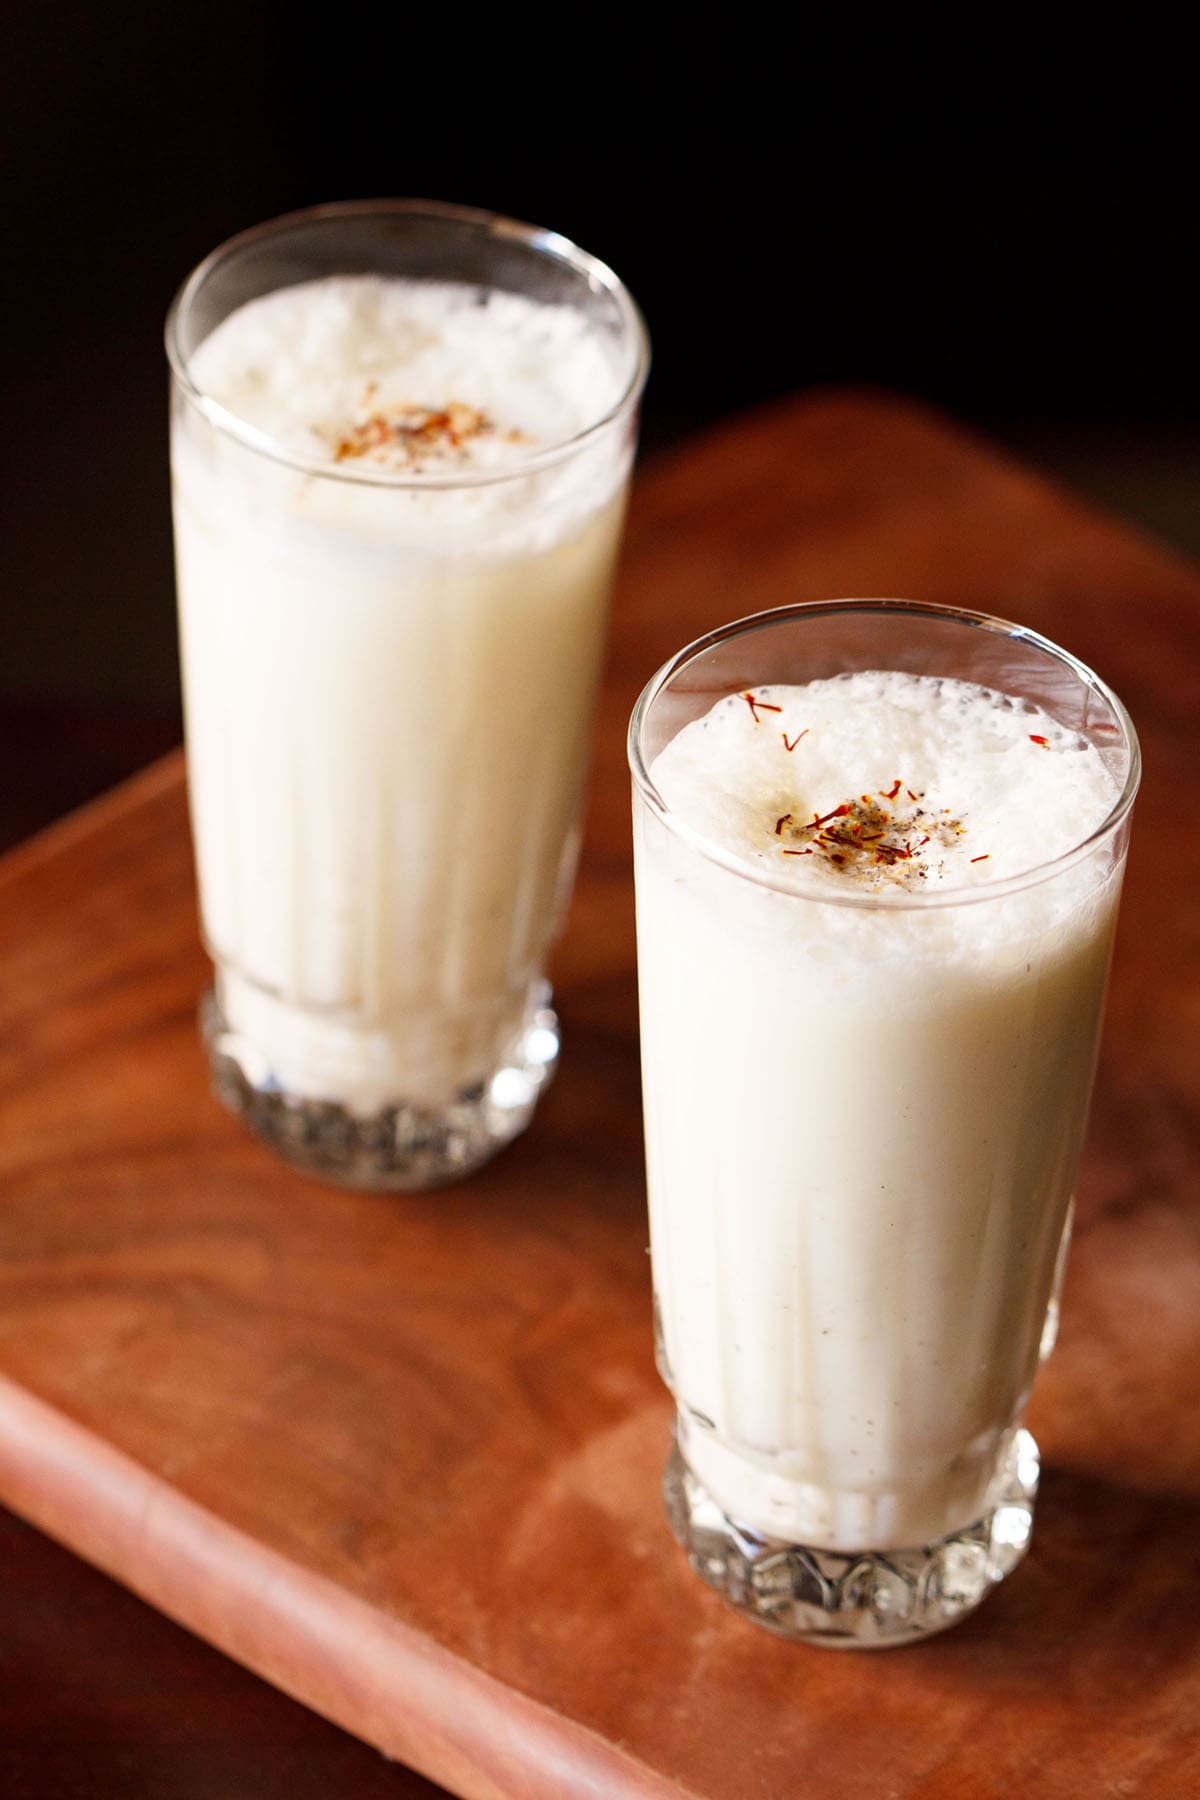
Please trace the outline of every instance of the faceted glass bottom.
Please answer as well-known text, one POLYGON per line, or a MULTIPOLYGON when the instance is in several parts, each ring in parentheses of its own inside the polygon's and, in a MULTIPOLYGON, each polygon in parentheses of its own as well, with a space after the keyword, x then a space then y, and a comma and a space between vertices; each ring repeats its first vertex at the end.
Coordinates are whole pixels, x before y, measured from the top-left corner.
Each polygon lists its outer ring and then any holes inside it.
POLYGON ((560 1037, 547 983, 540 985, 522 1025, 496 1069, 437 1108, 398 1101, 369 1116, 358 1115, 339 1102, 314 1099, 252 1080, 248 1072, 262 1062, 227 1024, 214 989, 203 998, 200 1010, 201 1032, 208 1049, 213 1089, 218 1098, 275 1152, 305 1172, 343 1186, 376 1191, 419 1191, 447 1185, 480 1167, 526 1128, 557 1064, 560 1037))
POLYGON ((950 1627, 969 1614, 1022 1559, 1029 1545, 1039 1468, 1037 1445, 1023 1428, 1016 1432, 995 1488, 995 1505, 977 1522, 923 1547, 847 1552, 811 1548, 768 1538, 726 1516, 674 1447, 664 1473, 664 1496, 669 1523, 696 1573, 739 1612, 786 1638, 838 1648, 880 1648, 913 1642, 950 1627))

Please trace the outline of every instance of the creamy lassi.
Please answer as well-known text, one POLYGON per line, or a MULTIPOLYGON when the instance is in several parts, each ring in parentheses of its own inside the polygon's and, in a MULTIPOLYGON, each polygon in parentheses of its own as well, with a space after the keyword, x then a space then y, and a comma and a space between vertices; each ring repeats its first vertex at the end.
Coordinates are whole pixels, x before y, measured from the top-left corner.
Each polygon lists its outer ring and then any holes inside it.
POLYGON ((730 1520, 771 1542, 848 1555, 928 1546, 985 1520, 1011 1470, 1016 1433, 1037 1363, 1085 1125, 1120 883, 1121 855, 1076 853, 1115 811, 1125 774, 1087 734, 1022 698, 957 678, 865 669, 803 683, 740 684, 686 721, 646 762, 636 810, 638 941, 651 1240, 663 1370, 679 1404, 678 1444, 689 1479, 730 1520))
MULTIPOLYGON (((384 1185, 419 1185, 470 1166, 525 1122, 557 1044, 543 973, 571 880, 593 704, 624 507, 643 348, 636 315, 614 282, 603 322, 565 291, 556 299, 427 273, 427 218, 420 278, 356 270, 273 286, 231 309, 177 363, 173 439, 174 508, 191 805, 205 936, 218 972, 210 1024, 221 1087, 288 1150, 335 1173, 342 1144, 353 1149, 346 1175, 384 1185)), ((477 244, 478 216, 448 213, 447 224, 477 244)), ((295 227, 320 239, 321 214, 295 227)))

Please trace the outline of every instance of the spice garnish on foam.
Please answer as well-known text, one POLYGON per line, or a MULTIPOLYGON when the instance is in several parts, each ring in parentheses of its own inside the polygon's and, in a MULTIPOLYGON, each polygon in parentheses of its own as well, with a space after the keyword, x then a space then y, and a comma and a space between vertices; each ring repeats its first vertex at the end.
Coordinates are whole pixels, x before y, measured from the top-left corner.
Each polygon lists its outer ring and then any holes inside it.
MULTIPOLYGON (((936 850, 951 847, 966 832, 966 825, 946 807, 935 812, 924 805, 925 794, 907 786, 902 776, 895 776, 890 786, 876 794, 865 792, 805 821, 789 811, 775 818, 772 833, 783 856, 794 858, 816 856, 833 871, 875 887, 885 882, 909 885, 928 878, 933 859, 921 854, 932 844, 936 850)), ((757 726, 761 713, 782 713, 783 707, 747 691, 741 693, 757 726)), ((786 730, 780 733, 784 749, 791 754, 812 729, 808 726, 789 739, 786 730)), ((988 852, 969 858, 972 864, 990 860, 988 852)), ((1030 733, 1031 740, 1049 749, 1048 740, 1030 733)))
MULTIPOLYGON (((815 856, 838 873, 876 885, 885 880, 907 884, 928 878, 930 860, 920 854, 931 844, 943 849, 955 843, 967 828, 946 809, 936 813, 924 807, 923 797, 896 780, 891 788, 876 795, 867 793, 804 821, 787 812, 775 820, 773 835, 781 841, 782 854, 791 857, 815 856), (902 789, 911 797, 912 804, 894 804, 902 789)), ((973 863, 987 860, 986 854, 971 859, 973 863)))
POLYGON ((741 696, 748 705, 756 724, 760 722, 759 717, 760 712, 782 713, 782 706, 757 699, 747 690, 741 696))
MULTIPOLYGON (((387 411, 374 411, 339 439, 334 450, 334 461, 339 463, 352 459, 370 459, 385 465, 417 469, 429 463, 466 460, 470 444, 486 438, 495 439, 500 435, 493 421, 483 411, 459 402, 451 402, 441 409, 417 405, 402 405, 387 411)), ((511 431, 504 434, 505 442, 523 442, 522 433, 511 431)), ((368 384, 367 399, 373 397, 374 384, 368 384)))

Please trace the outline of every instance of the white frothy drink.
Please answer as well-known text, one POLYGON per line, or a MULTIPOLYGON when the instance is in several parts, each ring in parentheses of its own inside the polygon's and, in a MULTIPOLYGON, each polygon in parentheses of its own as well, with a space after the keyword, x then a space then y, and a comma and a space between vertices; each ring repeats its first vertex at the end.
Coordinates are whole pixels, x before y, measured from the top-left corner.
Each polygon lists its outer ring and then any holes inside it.
POLYGON ((847 1551, 921 1546, 979 1519, 1032 1381, 1083 1135, 1118 897, 1120 867, 1083 856, 1036 880, 1011 882, 1081 845, 1111 814, 1118 786, 1097 749, 1029 704, 959 681, 884 672, 732 693, 666 743, 648 775, 670 818, 640 804, 637 833, 638 938, 652 1254, 663 1358, 680 1409, 682 1454, 727 1515, 786 1542, 847 1551))
POLYGON ((632 373, 581 310, 471 285, 341 275, 274 291, 235 310, 194 351, 188 369, 197 397, 178 399, 173 447, 175 522, 191 800, 203 918, 225 1020, 260 1059, 259 1082, 369 1115, 400 1100, 437 1108, 489 1074, 520 1024, 543 968, 572 872, 576 826, 632 445, 631 425, 551 456, 618 406, 632 373))

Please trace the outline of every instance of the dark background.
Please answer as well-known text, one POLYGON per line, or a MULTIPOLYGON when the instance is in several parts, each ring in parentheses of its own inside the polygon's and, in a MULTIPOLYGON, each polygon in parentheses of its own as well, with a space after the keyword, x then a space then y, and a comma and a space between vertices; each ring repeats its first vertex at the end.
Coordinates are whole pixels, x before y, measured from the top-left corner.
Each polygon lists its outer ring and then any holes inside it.
POLYGON ((1073 44, 1052 67, 1042 46, 1004 44, 942 33, 936 43, 882 42, 864 14, 837 53, 813 40, 804 15, 720 15, 721 33, 704 37, 700 13, 556 13, 536 35, 513 14, 487 29, 469 12, 397 14, 394 40, 374 13, 216 0, 186 11, 117 3, 31 8, 9 16, 0 64, 7 426, 0 436, 0 752, 7 766, 0 835, 9 840, 173 742, 178 728, 161 324, 174 290, 196 261, 229 234, 294 206, 376 194, 416 194, 485 206, 561 230, 618 268, 641 302, 655 346, 642 438, 649 455, 734 409, 814 384, 855 380, 905 390, 939 404, 1198 551, 1195 158, 1163 85, 1180 48, 1155 43, 1151 76, 1134 74, 1136 43, 1115 43, 1107 70, 1073 44))

